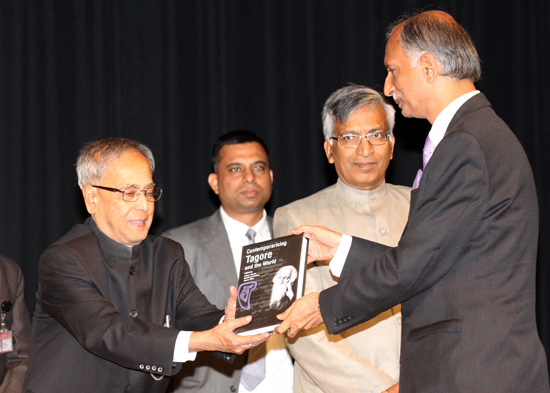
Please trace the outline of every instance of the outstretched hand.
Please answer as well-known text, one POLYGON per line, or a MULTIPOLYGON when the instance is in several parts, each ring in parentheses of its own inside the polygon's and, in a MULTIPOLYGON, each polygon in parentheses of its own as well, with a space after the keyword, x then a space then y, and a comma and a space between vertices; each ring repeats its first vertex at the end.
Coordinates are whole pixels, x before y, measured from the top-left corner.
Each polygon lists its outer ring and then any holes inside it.
POLYGON ((193 332, 190 339, 189 348, 189 352, 208 351, 215 351, 228 352, 236 354, 241 354, 247 350, 266 341, 270 334, 264 333, 255 335, 243 336, 238 335, 233 331, 239 327, 247 325, 252 319, 251 315, 236 319, 235 317, 237 297, 237 288, 231 285, 230 290, 230 295, 225 312, 225 317, 224 322, 209 330, 200 332, 193 332))
POLYGON ((309 239, 308 254, 308 263, 321 260, 331 260, 335 254, 342 237, 342 234, 331 230, 325 227, 317 226, 310 226, 304 225, 290 231, 293 234, 298 235, 303 233, 305 237, 309 239))
POLYGON ((284 322, 274 329, 274 334, 282 334, 286 332, 288 337, 294 337, 300 331, 316 327, 323 323, 323 320, 319 308, 319 293, 315 292, 312 292, 295 301, 286 311, 276 317, 284 322))

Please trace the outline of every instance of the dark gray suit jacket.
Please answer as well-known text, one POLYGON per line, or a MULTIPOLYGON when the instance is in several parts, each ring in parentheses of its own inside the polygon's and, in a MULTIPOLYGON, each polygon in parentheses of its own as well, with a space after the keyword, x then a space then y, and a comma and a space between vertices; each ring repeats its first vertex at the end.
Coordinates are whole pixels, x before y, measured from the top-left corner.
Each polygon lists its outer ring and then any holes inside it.
MULTIPOLYGON (((225 305, 229 296, 229 286, 238 284, 238 280, 228 237, 218 208, 213 215, 179 227, 166 231, 163 235, 180 243, 183 247, 193 277, 198 287, 214 305, 225 305)), ((242 368, 246 362, 246 354, 236 357, 232 364, 214 359, 199 353, 196 360, 188 365, 179 373, 174 381, 179 380, 182 387, 177 391, 203 392, 207 393, 216 392, 236 392, 239 387, 242 368)), ((272 217, 267 217, 269 227, 272 232, 272 217)))
POLYGON ((224 313, 210 304, 194 283, 180 245, 163 237, 149 236, 139 245, 129 248, 113 241, 99 231, 93 220, 89 219, 82 225, 76 225, 72 230, 43 253, 39 263, 39 284, 32 330, 31 356, 26 381, 28 392, 60 393, 145 392, 165 392, 168 378, 157 381, 151 377, 150 372, 170 376, 182 367, 173 363, 173 355, 178 329, 194 331, 209 329, 217 324, 224 313), (163 327, 166 315, 172 316, 172 328, 163 327), (118 281, 111 279, 116 269, 122 273, 117 276, 118 281))
POLYGON ((325 323, 331 333, 337 333, 368 319, 401 301, 403 318, 400 393, 421 392, 550 392, 545 354, 537 333, 535 314, 535 275, 538 229, 538 209, 536 192, 530 165, 520 144, 512 132, 494 112, 484 95, 478 94, 467 101, 457 112, 425 169, 419 188, 412 192, 409 219, 399 245, 382 253, 386 247, 354 238, 339 284, 321 293, 320 304, 325 323))

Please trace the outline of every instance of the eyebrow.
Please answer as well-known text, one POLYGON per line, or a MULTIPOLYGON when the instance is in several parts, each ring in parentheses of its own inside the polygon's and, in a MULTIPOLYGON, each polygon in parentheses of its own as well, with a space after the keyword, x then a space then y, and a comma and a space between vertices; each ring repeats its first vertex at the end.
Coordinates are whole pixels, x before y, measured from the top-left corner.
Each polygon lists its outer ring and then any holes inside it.
MULTIPOLYGON (((128 184, 122 187, 123 188, 134 187, 142 189, 142 188, 140 185, 136 184, 128 184)), ((144 187, 143 188, 143 189, 150 187, 153 187, 157 185, 154 183, 150 183, 144 187)))
MULTIPOLYGON (((359 132, 364 130, 344 130, 341 135, 354 134, 358 135, 359 132)), ((368 134, 369 133, 376 132, 382 130, 388 132, 387 128, 381 127, 375 127, 375 128, 368 130, 366 130, 368 134)))
MULTIPOLYGON (((227 164, 226 167, 227 168, 234 166, 247 166, 243 163, 239 162, 234 162, 227 164)), ((254 162, 250 165, 255 165, 259 164, 268 165, 267 161, 259 160, 254 162)))

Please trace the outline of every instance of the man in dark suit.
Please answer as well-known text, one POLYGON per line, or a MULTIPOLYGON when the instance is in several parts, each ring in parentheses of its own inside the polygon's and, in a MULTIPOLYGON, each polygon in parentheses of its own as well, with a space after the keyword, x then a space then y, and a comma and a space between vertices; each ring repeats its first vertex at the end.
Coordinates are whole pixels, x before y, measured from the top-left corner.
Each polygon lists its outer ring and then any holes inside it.
MULTIPOLYGON (((228 296, 227 287, 237 284, 243 245, 251 243, 246 234, 249 229, 254 229, 254 242, 272 239, 272 218, 268 216, 264 208, 272 194, 273 173, 270 167, 267 147, 264 141, 254 133, 244 130, 236 130, 221 135, 214 144, 212 151, 213 172, 208 175, 208 183, 221 202, 220 208, 210 216, 182 226, 168 230, 163 235, 180 243, 184 249, 191 273, 198 287, 214 305, 224 305, 228 296)), ((292 392, 293 370, 292 360, 282 336, 272 336, 264 344, 249 351, 248 355, 238 356, 231 365, 200 353, 193 364, 183 369, 174 380, 174 392, 181 393, 239 392, 243 393, 292 392), (259 357, 265 361, 265 375, 254 388, 242 376, 259 357)))
POLYGON ((32 331, 31 354, 25 385, 28 392, 60 393, 137 392, 165 392, 169 377, 181 368, 181 362, 193 361, 198 351, 223 351, 222 357, 227 360, 233 358, 227 352, 239 353, 264 341, 268 334, 247 338, 232 333, 237 326, 248 323, 249 319, 235 319, 236 288, 232 288, 225 314, 225 322, 219 323, 224 313, 208 302, 194 283, 180 245, 168 239, 148 235, 154 212, 155 202, 161 198, 162 190, 153 183, 154 160, 152 153, 146 146, 124 138, 107 138, 85 145, 77 161, 78 180, 90 218, 75 227, 42 254, 39 264, 39 283, 32 331))
POLYGON ((530 165, 520 144, 506 124, 495 114, 485 96, 476 90, 474 84, 480 77, 480 61, 470 37, 450 15, 440 11, 429 11, 401 20, 390 27, 385 56, 387 75, 383 92, 393 98, 406 117, 426 118, 433 125, 424 152, 424 166, 413 186, 408 224, 397 247, 389 248, 320 228, 303 227, 294 233, 305 232, 310 239, 310 259, 332 259, 331 268, 340 277, 339 284, 318 294, 310 294, 295 303, 278 330, 294 336, 298 330, 315 326, 323 320, 331 333, 337 333, 355 325, 400 302, 403 316, 400 389, 401 393, 420 392, 550 392, 545 354, 537 333, 535 314, 535 271, 538 229, 537 197, 530 165))
POLYGON ((0 393, 19 393, 23 391, 23 382, 28 363, 31 328, 30 320, 24 297, 24 279, 20 268, 15 262, 0 254, 0 299, 1 313, 0 336, 2 340, 0 359, 0 393))

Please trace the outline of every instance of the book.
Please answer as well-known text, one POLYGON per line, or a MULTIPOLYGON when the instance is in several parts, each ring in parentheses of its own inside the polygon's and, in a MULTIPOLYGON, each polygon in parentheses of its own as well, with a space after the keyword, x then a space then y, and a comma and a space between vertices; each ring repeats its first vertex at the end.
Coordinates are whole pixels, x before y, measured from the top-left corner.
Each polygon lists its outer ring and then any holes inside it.
POLYGON ((252 321, 247 325, 236 329, 235 332, 242 335, 250 335, 271 331, 282 322, 275 316, 285 311, 296 300, 303 295, 304 289, 307 258, 308 239, 301 234, 281 237, 266 241, 243 246, 239 278, 236 318, 252 315, 252 321))

